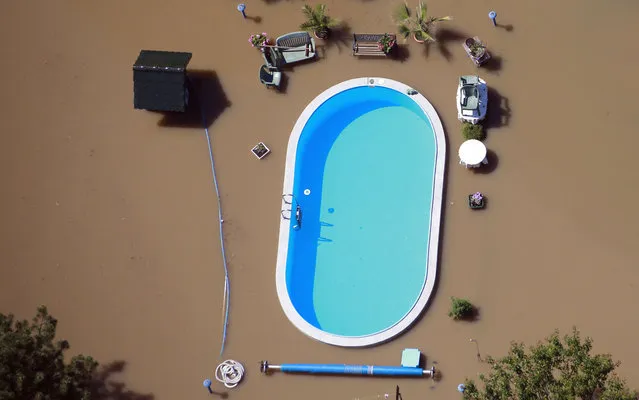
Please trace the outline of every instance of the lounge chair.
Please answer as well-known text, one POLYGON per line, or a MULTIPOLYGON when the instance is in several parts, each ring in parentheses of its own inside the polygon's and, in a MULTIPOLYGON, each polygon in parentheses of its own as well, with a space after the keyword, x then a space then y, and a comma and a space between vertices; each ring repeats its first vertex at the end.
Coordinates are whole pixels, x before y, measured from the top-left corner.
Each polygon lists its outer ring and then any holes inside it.
POLYGON ((270 68, 266 65, 262 65, 260 68, 259 75, 260 82, 267 87, 274 87, 279 89, 280 84, 281 80, 282 74, 281 72, 276 70, 277 69, 270 68))
POLYGON ((271 49, 271 53, 275 53, 274 57, 281 56, 283 59, 285 64, 291 64, 315 58, 316 54, 315 43, 314 39, 306 32, 292 32, 278 37, 275 42, 275 46, 271 49))

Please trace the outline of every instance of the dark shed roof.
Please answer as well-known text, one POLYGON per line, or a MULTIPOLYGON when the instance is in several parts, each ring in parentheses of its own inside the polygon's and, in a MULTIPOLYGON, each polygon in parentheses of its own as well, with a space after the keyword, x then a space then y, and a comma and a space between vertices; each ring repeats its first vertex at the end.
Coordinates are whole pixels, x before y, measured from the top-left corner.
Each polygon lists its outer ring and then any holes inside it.
POLYGON ((139 55, 133 67, 134 75, 134 108, 161 111, 185 111, 187 103, 187 85, 186 68, 192 56, 192 53, 142 50, 139 55))

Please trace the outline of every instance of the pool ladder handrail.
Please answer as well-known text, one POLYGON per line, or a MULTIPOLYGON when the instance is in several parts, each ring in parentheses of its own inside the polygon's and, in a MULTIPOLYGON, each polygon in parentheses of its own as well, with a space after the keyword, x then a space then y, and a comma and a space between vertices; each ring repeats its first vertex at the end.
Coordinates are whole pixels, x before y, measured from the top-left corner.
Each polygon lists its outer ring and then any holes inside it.
POLYGON ((283 194, 282 196, 282 200, 285 205, 291 205, 291 207, 287 209, 288 208, 283 208, 281 211, 281 215, 283 219, 288 220, 290 220, 292 215, 292 205, 295 200, 295 198, 293 194, 283 194), (290 201, 287 201, 287 197, 290 197, 290 201), (288 217, 284 214, 288 212, 288 217))
POLYGON ((295 196, 292 194, 283 194, 282 197, 282 201, 286 204, 290 204, 292 205, 295 200, 295 196), (290 201, 288 201, 287 202, 286 197, 289 197, 290 195, 290 201))
POLYGON ((295 200, 295 196, 292 194, 282 194, 282 200, 285 205, 290 205, 290 208, 282 208, 281 213, 282 218, 286 220, 290 220, 292 216, 293 202, 295 202, 295 210, 296 208, 295 216, 297 224, 294 228, 298 230, 301 226, 302 212, 301 207, 295 200), (290 201, 287 201, 286 197, 290 197, 290 201), (288 213, 288 216, 285 214, 288 213))

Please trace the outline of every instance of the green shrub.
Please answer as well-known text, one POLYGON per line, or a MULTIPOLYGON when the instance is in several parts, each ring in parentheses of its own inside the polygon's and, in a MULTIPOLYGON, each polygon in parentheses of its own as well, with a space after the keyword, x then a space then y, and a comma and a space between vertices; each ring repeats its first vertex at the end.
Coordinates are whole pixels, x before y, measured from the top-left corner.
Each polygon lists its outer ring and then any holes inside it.
POLYGON ((452 318, 456 320, 464 319, 471 317, 474 313, 475 308, 468 300, 454 297, 451 297, 451 308, 448 315, 452 318))
POLYGON ((484 129, 481 124, 474 124, 469 123, 465 122, 462 125, 462 135, 465 140, 475 139, 476 140, 482 140, 485 138, 484 129))

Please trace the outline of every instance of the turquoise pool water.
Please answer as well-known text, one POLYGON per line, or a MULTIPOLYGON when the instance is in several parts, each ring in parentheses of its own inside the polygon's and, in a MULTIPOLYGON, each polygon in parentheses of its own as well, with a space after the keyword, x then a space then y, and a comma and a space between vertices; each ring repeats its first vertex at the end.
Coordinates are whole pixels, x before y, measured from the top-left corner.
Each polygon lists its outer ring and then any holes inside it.
POLYGON ((302 209, 302 226, 297 228, 295 218, 291 219, 286 268, 286 280, 289 297, 296 311, 310 324, 323 331, 336 335, 353 337, 369 335, 386 330, 404 318, 416 303, 428 278, 428 249, 437 147, 431 123, 420 107, 407 95, 386 87, 356 87, 339 93, 325 101, 310 117, 303 129, 297 147, 293 186, 294 200, 302 209))

